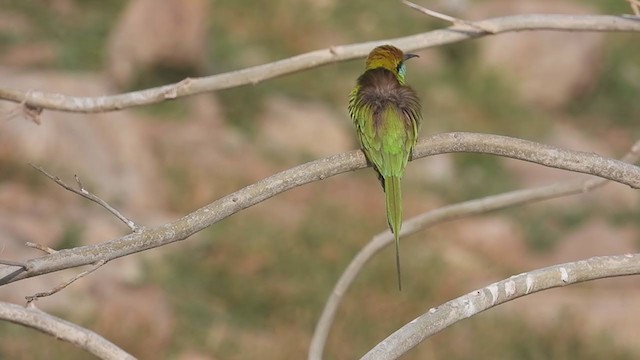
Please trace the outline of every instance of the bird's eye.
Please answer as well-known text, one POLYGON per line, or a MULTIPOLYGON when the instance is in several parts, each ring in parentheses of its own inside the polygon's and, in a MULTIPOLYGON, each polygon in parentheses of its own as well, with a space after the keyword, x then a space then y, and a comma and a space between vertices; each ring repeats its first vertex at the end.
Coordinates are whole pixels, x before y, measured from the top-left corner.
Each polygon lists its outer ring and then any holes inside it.
POLYGON ((402 62, 398 64, 396 69, 398 74, 402 77, 404 77, 406 70, 405 66, 403 62, 402 62))

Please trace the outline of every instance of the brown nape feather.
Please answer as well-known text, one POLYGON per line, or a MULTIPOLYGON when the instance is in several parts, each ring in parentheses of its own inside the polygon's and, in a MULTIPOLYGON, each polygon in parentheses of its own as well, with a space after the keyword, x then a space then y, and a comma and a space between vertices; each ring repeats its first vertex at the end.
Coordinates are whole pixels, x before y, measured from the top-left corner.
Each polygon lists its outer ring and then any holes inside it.
POLYGON ((398 110, 404 114, 405 126, 411 128, 412 126, 411 119, 417 119, 420 115, 420 103, 416 93, 411 87, 405 85, 401 85, 394 74, 389 70, 382 68, 377 68, 368 70, 358 78, 358 84, 360 88, 358 95, 358 106, 363 106, 370 107, 373 113, 375 127, 379 127, 383 110, 388 106, 395 106, 398 110))

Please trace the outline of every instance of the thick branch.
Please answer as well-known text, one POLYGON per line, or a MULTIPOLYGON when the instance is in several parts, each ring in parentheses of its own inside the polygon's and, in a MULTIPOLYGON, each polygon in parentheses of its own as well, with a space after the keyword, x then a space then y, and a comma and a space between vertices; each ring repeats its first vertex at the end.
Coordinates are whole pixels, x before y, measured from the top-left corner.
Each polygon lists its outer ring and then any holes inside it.
POLYGON ((34 90, 23 90, 0 88, 0 99, 23 103, 30 108, 89 113, 112 111, 130 107, 152 104, 175 98, 250 84, 255 84, 265 80, 332 63, 366 56, 371 49, 379 45, 390 43, 399 47, 406 51, 413 51, 499 33, 534 30, 618 32, 626 31, 633 32, 640 32, 640 18, 631 16, 530 14, 501 17, 473 22, 474 26, 456 25, 447 28, 404 37, 334 47, 310 52, 274 62, 231 72, 200 78, 188 78, 178 83, 117 95, 93 97, 71 96, 34 90), (490 33, 481 29, 491 29, 490 33))
MULTIPOLYGON (((171 223, 148 229, 106 242, 63 250, 24 262, 26 270, 0 264, 0 284, 74 267, 91 264, 101 260, 107 262, 117 258, 185 239, 195 233, 235 213, 292 188, 342 173, 366 167, 367 163, 361 151, 351 151, 303 164, 281 172, 224 197, 171 223)), ((413 155, 413 159, 431 155, 455 152, 472 152, 499 155, 532 162, 544 165, 598 176, 635 187, 640 187, 640 168, 620 161, 602 157, 596 154, 565 150, 537 143, 503 136, 469 133, 445 133, 423 138, 418 142, 413 155)))
POLYGON ((488 309, 514 299, 536 292, 586 281, 619 276, 635 275, 640 274, 640 254, 629 254, 625 255, 595 257, 585 260, 557 265, 513 276, 469 293, 430 310, 407 324, 389 336, 364 355, 361 359, 397 359, 421 342, 427 338, 457 322, 470 317, 488 309))
POLYGON ((74 324, 41 311, 34 307, 27 308, 13 304, 4 302, 0 302, 0 319, 8 321, 31 328, 73 344, 83 349, 101 359, 135 359, 135 358, 101 336, 94 332, 74 324))

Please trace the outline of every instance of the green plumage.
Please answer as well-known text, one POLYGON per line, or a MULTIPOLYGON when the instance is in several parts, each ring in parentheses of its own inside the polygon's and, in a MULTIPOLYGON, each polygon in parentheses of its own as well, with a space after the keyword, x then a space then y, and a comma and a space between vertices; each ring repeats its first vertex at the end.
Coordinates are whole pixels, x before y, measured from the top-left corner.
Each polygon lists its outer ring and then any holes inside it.
POLYGON ((405 54, 400 50, 388 44, 373 49, 366 60, 366 70, 358 79, 355 88, 351 91, 349 99, 349 112, 355 124, 363 152, 378 174, 385 193, 386 212, 389 226, 395 238, 398 285, 401 291, 401 279, 399 249, 399 235, 403 220, 401 182, 407 162, 416 143, 421 119, 421 110, 419 100, 414 90, 405 85, 405 68, 404 61, 417 55, 405 54))

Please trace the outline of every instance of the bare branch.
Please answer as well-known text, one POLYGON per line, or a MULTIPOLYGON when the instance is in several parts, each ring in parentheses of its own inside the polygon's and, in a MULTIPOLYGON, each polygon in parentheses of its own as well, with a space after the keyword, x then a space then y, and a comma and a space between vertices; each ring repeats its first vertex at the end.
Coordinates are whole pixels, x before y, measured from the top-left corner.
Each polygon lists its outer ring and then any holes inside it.
MULTIPOLYGON (((400 236, 403 238, 435 225, 474 215, 564 196, 579 194, 594 190, 606 184, 606 180, 597 178, 579 181, 575 180, 530 189, 518 190, 463 202, 446 206, 432 210, 407 220, 403 224, 400 236)), ((322 360, 324 348, 339 305, 348 289, 367 262, 380 251, 393 242, 394 238, 388 230, 374 236, 369 243, 362 248, 349 264, 337 282, 324 307, 313 334, 308 355, 308 360, 322 360)), ((622 162, 633 163, 640 161, 640 141, 636 141, 629 152, 622 157, 622 162)))
POLYGON ((490 34, 495 34, 494 30, 469 21, 457 18, 444 14, 438 12, 416 4, 411 2, 407 0, 402 0, 402 3, 409 7, 429 16, 452 23, 454 25, 466 25, 479 30, 486 32, 490 34))
POLYGON ((96 263, 89 269, 85 271, 78 274, 72 278, 67 281, 62 283, 51 289, 45 292, 40 292, 30 296, 25 297, 27 301, 27 305, 40 298, 50 296, 62 290, 77 280, 93 272, 106 263, 107 262, 103 260, 101 260, 96 263))
POLYGON ((74 176, 79 189, 73 188, 65 183, 58 177, 52 175, 42 168, 42 167, 31 164, 30 165, 35 169, 39 171, 65 189, 96 203, 103 207, 124 223, 134 232, 139 232, 143 230, 143 227, 140 227, 131 220, 127 218, 121 213, 99 197, 91 193, 84 188, 77 174, 74 176))
POLYGON ((22 262, 13 261, 9 260, 4 260, 0 259, 0 264, 15 267, 20 267, 26 270, 26 264, 22 262))
POLYGON ((640 274, 640 254, 628 254, 624 255, 595 257, 589 259, 552 266, 516 275, 474 291, 431 309, 422 315, 405 325, 378 344, 360 359, 397 359, 424 340, 451 325, 488 309, 523 296, 549 289, 592 280, 614 277, 640 274))
POLYGON ((602 157, 594 153, 580 152, 560 149, 549 145, 537 143, 525 140, 496 135, 481 134, 462 132, 438 134, 420 140, 411 157, 416 158, 445 153, 462 152, 482 153, 507 157, 531 162, 550 167, 578 172, 597 176, 625 184, 635 188, 639 188, 640 182, 638 167, 621 161, 602 157))
POLYGON ((332 63, 363 57, 375 46, 390 43, 406 51, 413 51, 489 35, 486 29, 490 29, 494 34, 518 31, 537 30, 617 32, 625 31, 640 32, 640 18, 627 16, 532 14, 501 17, 474 22, 472 27, 455 25, 448 28, 397 38, 340 46, 333 46, 270 63, 206 77, 185 79, 179 83, 116 95, 93 97, 72 96, 60 94, 4 88, 0 88, 0 99, 17 102, 25 102, 30 107, 71 112, 91 113, 113 111, 129 107, 146 105, 191 95, 257 83, 269 79, 332 63))
POLYGON ((133 360, 135 358, 101 336, 94 332, 67 321, 48 314, 34 307, 27 308, 13 304, 4 302, 0 302, 0 319, 24 326, 29 327, 59 339, 73 344, 101 359, 133 360))
POLYGON ((52 254, 58 251, 47 246, 31 242, 27 242, 24 244, 28 247, 34 248, 42 251, 48 254, 52 254))
MULTIPOLYGON (((14 268, 9 268, 0 265, 0 285, 26 278, 74 267, 91 264, 100 260, 109 261, 117 258, 185 239, 197 232, 235 213, 292 188, 349 171, 365 168, 367 164, 363 153, 358 150, 331 156, 294 167, 271 176, 211 203, 173 222, 101 243, 61 250, 55 253, 26 261, 27 270, 17 273, 14 268)), ((594 154, 560 149, 550 146, 504 136, 458 132, 434 135, 420 140, 414 150, 413 159, 432 155, 456 152, 472 152, 499 155, 532 162, 548 166, 595 175, 636 187, 640 186, 640 168, 635 166, 594 154)))
MULTIPOLYGON (((438 208, 404 221, 400 235, 403 238, 435 225, 475 215, 563 196, 583 193, 589 189, 582 181, 571 181, 564 183, 558 183, 538 188, 512 191, 505 193, 467 201, 438 208)), ((389 245, 393 240, 392 234, 386 231, 376 235, 356 254, 338 280, 326 302, 313 334, 309 350, 308 360, 322 360, 325 345, 338 308, 350 286, 367 263, 378 253, 389 245)), ((603 180, 597 184, 604 184, 603 180)))

